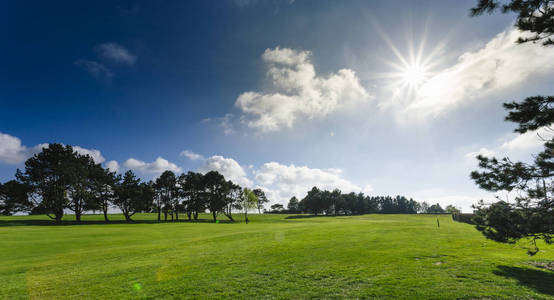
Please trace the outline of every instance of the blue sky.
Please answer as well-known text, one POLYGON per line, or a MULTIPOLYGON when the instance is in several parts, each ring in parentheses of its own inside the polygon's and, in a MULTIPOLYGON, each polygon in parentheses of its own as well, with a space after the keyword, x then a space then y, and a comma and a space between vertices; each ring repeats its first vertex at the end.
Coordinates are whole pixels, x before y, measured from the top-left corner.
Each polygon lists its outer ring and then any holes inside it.
POLYGON ((75 2, 13 1, 2 6, 0 22, 4 43, 0 51, 0 180, 10 180, 18 167, 44 143, 56 142, 78 146, 79 151, 92 154, 100 162, 120 172, 131 169, 145 179, 153 179, 163 171, 217 170, 242 185, 264 188, 272 201, 285 203, 293 194, 301 198, 312 185, 378 195, 401 194, 423 201, 453 204, 467 210, 478 200, 495 196, 478 189, 469 179, 469 172, 476 168, 475 153, 527 159, 542 146, 534 133, 519 137, 512 132, 514 126, 503 121, 502 102, 520 100, 527 96, 553 93, 554 52, 534 44, 517 46, 512 42, 521 34, 512 28, 513 15, 502 15, 468 18, 468 10, 475 1, 332 1, 224 0, 220 1, 115 1, 75 2))

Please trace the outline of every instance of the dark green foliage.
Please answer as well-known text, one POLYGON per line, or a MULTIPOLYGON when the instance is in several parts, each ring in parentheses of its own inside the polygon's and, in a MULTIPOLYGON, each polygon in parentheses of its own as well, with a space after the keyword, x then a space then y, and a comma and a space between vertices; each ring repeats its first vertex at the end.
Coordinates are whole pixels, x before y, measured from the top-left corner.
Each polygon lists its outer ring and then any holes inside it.
POLYGON ((289 202, 287 206, 288 211, 292 213, 297 213, 301 211, 300 206, 298 199, 294 196, 289 200, 289 202))
POLYGON ((188 219, 191 220, 192 215, 196 221, 198 218, 198 214, 204 211, 206 205, 205 201, 204 184, 203 176, 201 173, 189 172, 186 174, 182 174, 179 178, 179 183, 181 192, 181 196, 185 199, 184 202, 184 207, 187 213, 188 219))
MULTIPOLYGON (((362 193, 357 193, 342 194, 340 190, 336 189, 332 192, 319 190, 317 187, 313 187, 299 203, 297 207, 299 211, 313 214, 338 215, 346 215, 375 213, 398 214, 416 214, 419 210, 420 204, 412 199, 401 196, 392 197, 388 196, 366 196, 362 193)), ((289 213, 291 203, 289 201, 289 213)))
POLYGON ((102 211, 106 222, 109 221, 108 216, 108 210, 112 204, 114 197, 114 187, 117 179, 115 172, 111 172, 107 169, 101 168, 95 168, 95 172, 92 174, 94 177, 93 185, 94 197, 94 201, 88 205, 87 209, 91 209, 95 210, 97 209, 102 211))
POLYGON ((227 182, 226 182, 224 177, 219 172, 215 171, 210 171, 203 176, 203 185, 206 198, 206 204, 212 215, 214 222, 217 221, 217 214, 223 211, 223 210, 226 205, 227 182))
POLYGON ((428 209, 427 213, 436 214, 446 213, 445 212, 445 210, 440 206, 441 205, 437 203, 435 204, 430 206, 428 209))
POLYGON ((146 211, 151 207, 154 193, 150 186, 141 182, 130 169, 124 174, 123 178, 119 177, 114 188, 114 198, 113 202, 122 212, 126 220, 127 221, 131 221, 131 217, 138 212, 146 211))
POLYGON ((454 214, 452 215, 456 214, 460 214, 461 212, 462 211, 458 208, 452 205, 448 205, 447 207, 446 205, 445 212, 447 213, 454 214))
POLYGON ((509 112, 505 119, 506 121, 510 121, 518 124, 518 128, 515 129, 516 132, 523 133, 527 132, 529 130, 535 130, 544 126, 548 126, 554 122, 554 110, 552 106, 554 103, 554 97, 550 96, 547 97, 543 96, 534 96, 526 98, 522 103, 512 102, 503 104, 505 108, 509 112))
POLYGON ((30 212, 33 207, 32 203, 29 199, 28 195, 30 192, 30 188, 26 185, 22 183, 15 180, 11 180, 3 184, 0 183, 0 215, 11 215, 15 213, 22 212, 30 212))
POLYGON ((269 200, 266 196, 263 190, 258 188, 259 189, 254 189, 253 191, 256 196, 258 200, 257 208, 259 213, 261 213, 261 211, 264 207, 265 204, 269 202, 269 200))
POLYGON ((154 188, 156 192, 156 206, 158 214, 158 220, 159 222, 160 210, 163 210, 164 214, 164 219, 166 222, 169 213, 173 222, 175 214, 175 220, 178 220, 178 216, 179 194, 177 184, 177 178, 175 174, 171 171, 167 170, 162 173, 155 181, 154 188))
POLYGON ((476 7, 470 10, 470 16, 477 16, 486 12, 490 14, 500 9, 502 13, 513 13, 517 14, 515 26, 522 31, 529 31, 534 35, 527 37, 520 37, 517 43, 533 42, 542 41, 542 45, 554 45, 554 40, 552 36, 554 33, 554 1, 550 0, 511 0, 507 1, 489 0, 479 0, 476 7))
POLYGON ((43 148, 41 152, 28 159, 25 163, 25 169, 24 173, 18 170, 16 176, 18 180, 29 186, 31 192, 31 196, 42 208, 50 218, 54 219, 57 223, 61 222, 65 209, 69 207, 70 201, 68 194, 69 190, 75 182, 74 174, 75 168, 75 160, 77 155, 73 150, 71 146, 64 146, 60 144, 50 144, 47 148, 43 148))
POLYGON ((279 203, 275 204, 274 204, 270 206, 271 210, 274 211, 279 212, 284 210, 284 206, 281 204, 277 204, 279 203))
MULTIPOLYGON (((514 242, 522 238, 531 238, 535 246, 533 250, 528 251, 532 255, 537 253, 536 240, 541 239, 548 243, 553 243, 554 227, 554 202, 552 197, 554 185, 552 179, 554 172, 554 139, 538 136, 536 137, 545 141, 544 150, 537 155, 532 163, 513 162, 508 158, 497 159, 478 156, 480 171, 471 172, 471 177, 479 187, 489 191, 516 191, 518 195, 513 203, 502 201, 488 205, 482 202, 474 206, 477 210, 473 221, 477 224, 477 228, 488 238, 503 242, 514 242)), ((553 45, 554 41, 551 37, 554 33, 554 0, 512 0, 503 2, 495 0, 479 0, 476 7, 471 10, 471 16, 480 15, 485 12, 492 13, 498 9, 505 13, 513 12, 517 14, 515 26, 520 30, 532 32, 532 36, 518 38, 519 43, 542 41, 543 46, 553 45)), ((552 133, 551 126, 554 120, 554 111, 552 107, 554 97, 535 96, 526 98, 523 102, 504 103, 504 108, 509 111, 505 119, 519 125, 514 131, 522 134, 532 130, 543 129, 552 133)))

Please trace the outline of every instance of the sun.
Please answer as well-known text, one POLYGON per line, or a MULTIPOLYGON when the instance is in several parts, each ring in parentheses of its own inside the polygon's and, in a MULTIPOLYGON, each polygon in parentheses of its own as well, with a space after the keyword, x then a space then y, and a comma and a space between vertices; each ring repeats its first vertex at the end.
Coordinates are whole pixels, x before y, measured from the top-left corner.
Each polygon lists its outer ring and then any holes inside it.
POLYGON ((408 34, 408 40, 406 40, 406 46, 401 50, 394 45, 390 37, 376 25, 377 30, 390 50, 390 54, 380 58, 383 63, 389 67, 389 70, 375 74, 375 78, 384 79, 385 87, 392 92, 392 99, 405 101, 406 103, 412 100, 419 95, 421 91, 425 89, 427 83, 431 82, 437 74, 436 70, 444 61, 443 53, 446 45, 446 41, 440 41, 436 43, 435 47, 427 47, 427 30, 426 28, 421 36, 415 41, 412 34, 408 34))
POLYGON ((402 83, 412 88, 416 88, 425 82, 428 78, 428 74, 426 66, 415 63, 407 66, 401 70, 400 75, 402 83))

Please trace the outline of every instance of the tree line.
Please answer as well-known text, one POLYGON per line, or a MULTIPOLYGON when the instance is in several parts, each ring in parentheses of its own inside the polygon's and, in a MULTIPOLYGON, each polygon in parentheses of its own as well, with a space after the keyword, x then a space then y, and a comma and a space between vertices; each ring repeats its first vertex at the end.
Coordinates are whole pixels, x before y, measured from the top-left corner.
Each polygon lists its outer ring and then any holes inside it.
MULTIPOLYGON (((50 144, 26 161, 24 170, 16 170, 15 179, 0 185, 0 213, 4 215, 19 213, 45 214, 59 224, 67 210, 73 212, 76 221, 80 223, 82 214, 88 211, 102 211, 105 221, 109 221, 108 211, 112 208, 118 208, 127 221, 131 221, 134 214, 141 212, 156 212, 158 221, 177 221, 184 213, 189 220, 197 220, 200 213, 210 212, 215 222, 220 214, 234 222, 233 212, 242 211, 248 223, 248 209, 257 209, 260 214, 269 201, 263 190, 243 188, 229 180, 215 170, 205 173, 189 172, 178 175, 171 171, 165 171, 154 181, 142 181, 130 169, 123 174, 116 174, 96 163, 90 156, 78 153, 70 145, 50 144)), ((458 211, 451 205, 445 210, 438 204, 430 205, 425 202, 420 203, 402 196, 367 196, 362 193, 343 193, 339 190, 327 191, 313 187, 300 202, 295 196, 291 198, 286 209, 280 204, 271 205, 271 213, 304 213, 332 215, 344 215, 378 213, 410 214, 415 213, 441 213, 458 211)))
POLYGON ((328 215, 354 215, 374 213, 397 214, 438 213, 459 213, 460 210, 449 204, 444 210, 438 203, 431 205, 426 202, 420 202, 401 196, 392 197, 390 196, 368 196, 361 193, 342 193, 338 188, 332 191, 322 190, 314 186, 300 202, 295 196, 290 199, 286 210, 282 204, 275 204, 271 206, 271 212, 278 213, 311 213, 317 215, 323 214, 328 215))
POLYGON ((178 221, 180 212, 186 214, 188 220, 197 219, 199 214, 208 210, 216 222, 219 214, 225 215, 229 220, 234 221, 232 211, 243 210, 247 222, 247 210, 256 208, 260 212, 269 201, 261 189, 250 190, 225 179, 223 175, 216 171, 211 171, 204 174, 193 172, 177 175, 171 171, 165 171, 154 181, 144 182, 130 170, 121 175, 104 168, 88 155, 79 154, 70 145, 50 144, 40 152, 27 160, 23 171, 18 169, 14 179, 0 185, 0 214, 7 215, 22 212, 34 214, 45 214, 59 224, 67 209, 75 214, 76 221, 80 223, 82 214, 87 211, 103 211, 105 221, 109 221, 108 212, 111 207, 119 208, 127 221, 131 221, 132 216, 139 212, 155 212, 159 222, 163 213, 163 220, 178 221))

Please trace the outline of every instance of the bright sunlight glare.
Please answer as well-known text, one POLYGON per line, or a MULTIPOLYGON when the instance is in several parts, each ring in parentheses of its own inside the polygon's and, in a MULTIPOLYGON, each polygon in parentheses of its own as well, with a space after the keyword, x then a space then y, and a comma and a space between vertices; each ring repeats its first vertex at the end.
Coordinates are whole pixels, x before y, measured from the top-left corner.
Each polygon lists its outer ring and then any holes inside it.
POLYGON ((414 64, 407 66, 402 72, 402 79, 406 85, 413 87, 416 87, 420 85, 425 82, 427 78, 427 74, 426 69, 425 67, 418 64, 414 64))

